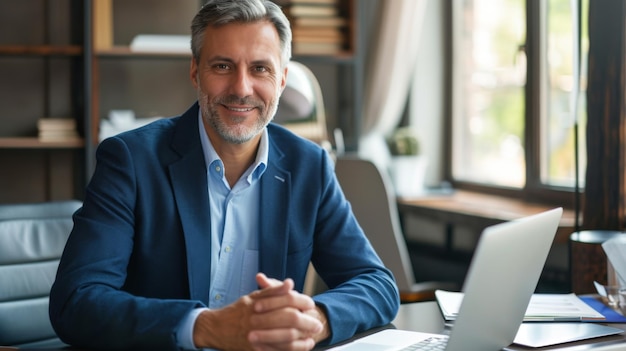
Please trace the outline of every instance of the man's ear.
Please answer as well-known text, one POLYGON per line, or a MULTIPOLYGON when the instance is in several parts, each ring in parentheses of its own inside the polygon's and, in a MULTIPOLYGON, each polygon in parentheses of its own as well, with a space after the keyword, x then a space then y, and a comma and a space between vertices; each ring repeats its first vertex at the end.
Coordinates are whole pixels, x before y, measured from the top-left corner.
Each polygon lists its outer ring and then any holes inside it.
POLYGON ((197 63, 195 59, 196 58, 192 58, 190 66, 190 78, 195 88, 197 89, 199 85, 198 78, 197 80, 198 74, 197 76, 198 70, 197 63))
POLYGON ((284 68, 281 82, 281 95, 284 90, 286 86, 287 82, 288 66, 284 66, 286 67, 284 68))

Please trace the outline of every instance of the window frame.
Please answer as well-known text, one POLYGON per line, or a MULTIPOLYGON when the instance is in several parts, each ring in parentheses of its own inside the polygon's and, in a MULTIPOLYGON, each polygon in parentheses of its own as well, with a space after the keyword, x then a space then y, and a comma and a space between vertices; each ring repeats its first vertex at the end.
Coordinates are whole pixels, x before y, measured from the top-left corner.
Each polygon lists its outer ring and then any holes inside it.
POLYGON ((448 59, 446 67, 446 95, 450 101, 446 105, 444 128, 444 138, 445 158, 443 170, 444 178, 448 180, 454 188, 520 199, 526 201, 570 208, 574 208, 576 202, 575 187, 555 186, 541 183, 540 133, 541 109, 546 103, 541 101, 545 95, 541 95, 541 70, 542 40, 541 35, 546 24, 545 13, 541 11, 541 0, 526 0, 526 41, 523 46, 527 57, 527 80, 524 88, 525 100, 524 125, 524 144, 526 167, 526 181, 523 188, 513 188, 455 179, 452 172, 453 152, 452 142, 453 134, 453 117, 457 112, 453 109, 460 108, 458 90, 460 85, 455 82, 456 77, 454 73, 455 59, 455 44, 454 27, 460 6, 457 6, 457 0, 447 1, 446 35, 447 39, 446 52, 448 59))

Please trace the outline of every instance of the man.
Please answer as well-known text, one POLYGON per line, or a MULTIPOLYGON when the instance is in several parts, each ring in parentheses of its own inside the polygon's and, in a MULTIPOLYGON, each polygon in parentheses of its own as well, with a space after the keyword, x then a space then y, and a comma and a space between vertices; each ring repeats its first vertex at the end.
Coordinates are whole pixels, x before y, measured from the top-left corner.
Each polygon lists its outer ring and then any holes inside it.
POLYGON ((310 350, 317 343, 335 343, 367 329, 386 324, 395 316, 399 305, 398 292, 391 274, 382 264, 357 223, 335 177, 332 162, 323 149, 270 122, 285 84, 291 48, 289 23, 276 4, 263 0, 210 0, 192 21, 192 58, 190 76, 199 100, 186 113, 104 140, 97 150, 97 167, 88 186, 83 207, 74 215, 74 227, 67 244, 51 293, 50 312, 52 324, 61 339, 74 346, 103 349, 142 348, 184 349, 207 348, 230 350, 310 350), (312 297, 301 294, 309 262, 313 263, 330 290, 312 297))

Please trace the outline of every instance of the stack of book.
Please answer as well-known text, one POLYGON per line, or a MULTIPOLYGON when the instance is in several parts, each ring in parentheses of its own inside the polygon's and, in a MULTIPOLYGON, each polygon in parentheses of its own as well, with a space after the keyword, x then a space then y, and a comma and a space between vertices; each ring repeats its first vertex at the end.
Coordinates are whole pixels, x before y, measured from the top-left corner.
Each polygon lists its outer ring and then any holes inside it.
POLYGON ((293 54, 309 54, 332 55, 345 50, 347 33, 348 22, 346 18, 342 16, 339 6, 339 0, 290 0, 281 2, 283 10, 290 21, 293 35, 293 54))
POLYGON ((76 128, 76 121, 72 118, 40 118, 37 123, 38 129, 38 136, 41 141, 55 141, 53 142, 75 140, 79 137, 76 128))

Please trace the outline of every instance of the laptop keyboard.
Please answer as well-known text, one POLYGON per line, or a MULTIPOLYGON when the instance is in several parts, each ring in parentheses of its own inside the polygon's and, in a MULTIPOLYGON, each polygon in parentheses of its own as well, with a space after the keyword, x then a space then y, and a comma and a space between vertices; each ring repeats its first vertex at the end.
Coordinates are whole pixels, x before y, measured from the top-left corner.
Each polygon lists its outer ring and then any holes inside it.
POLYGON ((440 336, 433 336, 399 350, 400 351, 444 351, 448 340, 448 335, 442 335, 440 336))

